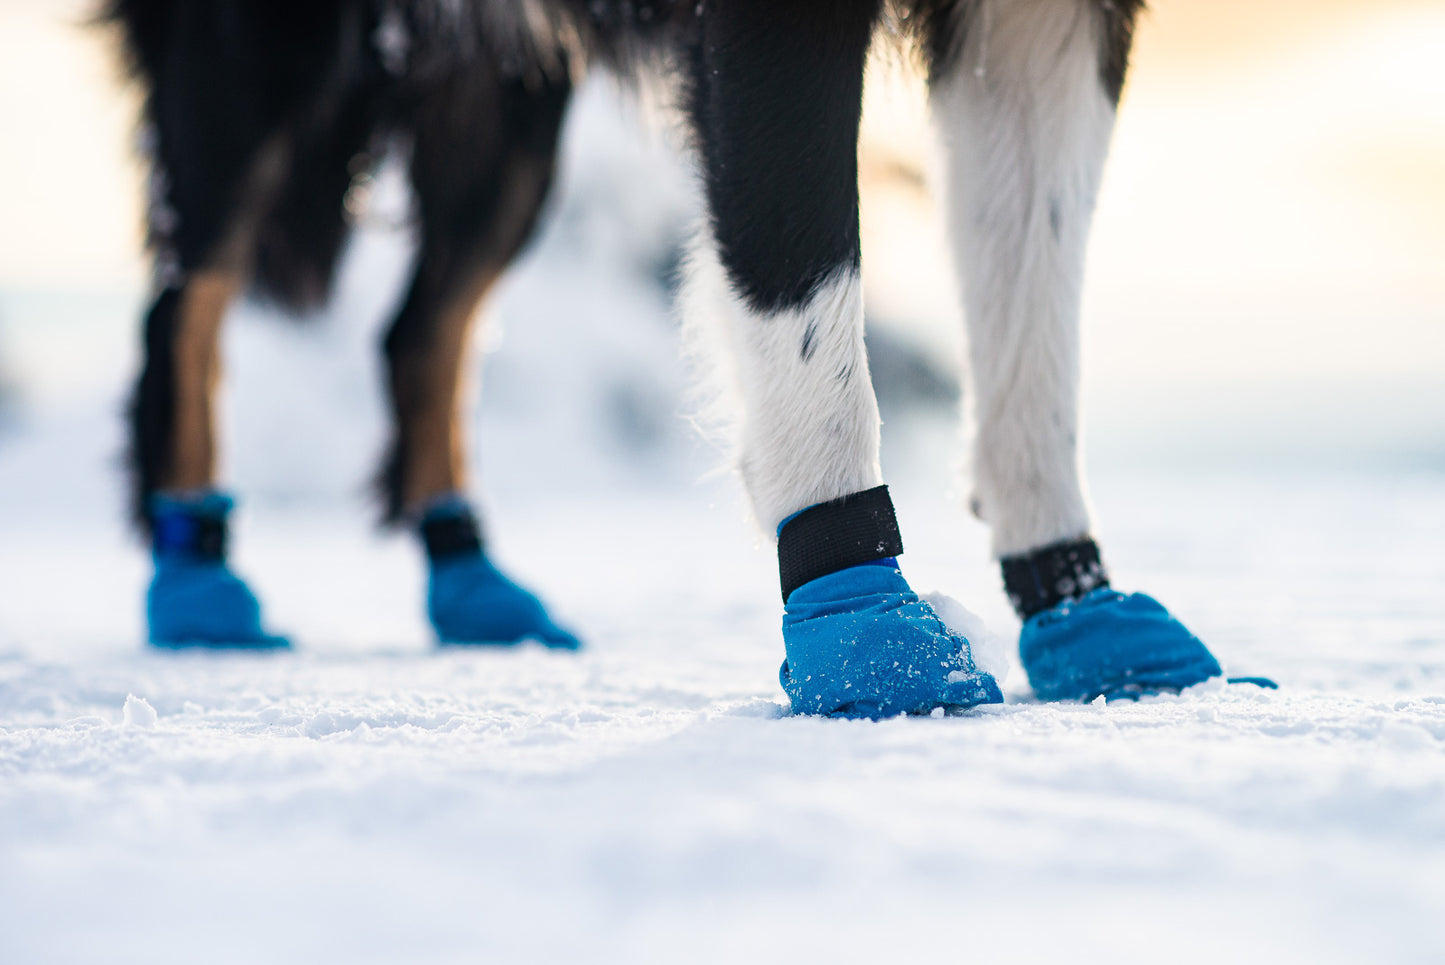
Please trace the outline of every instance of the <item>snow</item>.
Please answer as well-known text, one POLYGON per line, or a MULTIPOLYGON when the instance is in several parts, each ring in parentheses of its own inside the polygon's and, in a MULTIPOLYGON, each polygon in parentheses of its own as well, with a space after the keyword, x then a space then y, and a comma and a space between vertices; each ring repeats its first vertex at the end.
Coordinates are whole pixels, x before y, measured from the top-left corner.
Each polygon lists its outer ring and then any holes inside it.
MULTIPOLYGON (((100 520, 28 522, 6 509, 0 574, 7 589, 0 660, 0 931, 11 962, 765 961, 953 956, 1014 960, 1438 961, 1445 948, 1445 607, 1439 549, 1445 501, 1439 482, 1362 479, 1311 487, 1280 480, 1125 480, 1098 487, 1121 577, 1164 596, 1238 671, 1277 674, 1282 690, 1213 687, 1133 705, 1036 705, 1015 667, 1008 705, 955 718, 852 723, 786 718, 775 676, 780 650, 772 559, 750 537, 729 487, 568 501, 497 499, 500 552, 589 636, 585 654, 435 652, 425 637, 415 554, 404 542, 375 540, 347 510, 255 506, 244 519, 241 562, 300 651, 264 658, 148 654, 137 644, 144 560, 100 520), (1264 527, 1240 551, 1237 526, 1264 527), (1328 541, 1317 522, 1335 508, 1328 541)), ((903 503, 909 573, 971 601, 999 634, 1013 631, 976 527, 943 503, 922 497, 903 503)))
POLYGON ((154 728, 158 720, 158 715, 152 706, 143 698, 136 697, 133 693, 126 696, 122 711, 122 719, 124 726, 146 729, 154 728))
MULTIPOLYGON (((991 629, 985 621, 968 609, 959 601, 941 592, 925 593, 925 598, 947 627, 968 639, 973 660, 977 669, 994 676, 1001 685, 1006 684, 1011 670, 1010 663, 1009 644, 991 629)), ((964 672, 954 672, 962 677, 964 672)))
MULTIPOLYGON (((1214 685, 1134 704, 1036 704, 1010 651, 1017 631, 986 553, 986 532, 947 494, 953 430, 926 414, 890 419, 885 446, 915 586, 942 589, 968 606, 946 614, 985 639, 980 660, 1009 662, 1008 704, 956 717, 844 723, 787 717, 775 673, 782 657, 774 557, 749 528, 733 481, 704 475, 712 456, 690 443, 660 267, 673 243, 655 202, 686 210, 673 172, 659 161, 643 218, 630 198, 586 190, 558 206, 554 232, 503 293, 504 348, 491 357, 477 422, 492 536, 501 559, 588 638, 585 653, 437 651, 421 618, 421 560, 407 540, 372 533, 359 487, 383 440, 373 340, 400 274, 397 238, 371 239, 354 253, 338 307, 305 327, 287 327, 248 305, 228 334, 230 475, 244 496, 236 557, 298 652, 264 657, 150 653, 139 644, 146 559, 120 526, 118 352, 93 352, 89 392, 33 408, 0 438, 0 954, 4 963, 1028 961, 1440 962, 1445 949, 1445 480, 1438 472, 1200 469, 1103 462, 1092 479, 1116 582, 1156 594, 1217 650, 1231 673, 1275 676, 1280 691, 1214 685)), ((129 325, 133 306, 86 303, 75 334, 129 325)), ((637 149, 602 139, 592 178, 638 162, 637 149)))

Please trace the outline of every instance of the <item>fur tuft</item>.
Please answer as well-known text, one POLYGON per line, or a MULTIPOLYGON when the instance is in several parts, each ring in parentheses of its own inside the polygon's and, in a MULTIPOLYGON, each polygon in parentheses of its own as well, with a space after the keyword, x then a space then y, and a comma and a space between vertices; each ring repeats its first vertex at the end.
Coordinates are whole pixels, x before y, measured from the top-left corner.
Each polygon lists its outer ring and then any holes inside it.
POLYGON ((735 299, 709 231, 703 228, 698 230, 684 261, 678 308, 681 323, 683 355, 692 377, 692 388, 688 406, 691 424, 705 440, 721 449, 726 455, 726 463, 719 472, 733 472, 739 467, 741 442, 742 385, 738 357, 733 347, 729 306, 735 299))
POLYGON ((771 539, 782 519, 808 506, 878 486, 882 479, 879 457, 879 419, 864 348, 861 283, 855 270, 845 265, 819 285, 801 307, 760 314, 728 281, 709 233, 692 247, 683 301, 686 354, 698 376, 697 422, 705 435, 725 446, 729 468, 739 472, 748 489, 755 520, 771 539))

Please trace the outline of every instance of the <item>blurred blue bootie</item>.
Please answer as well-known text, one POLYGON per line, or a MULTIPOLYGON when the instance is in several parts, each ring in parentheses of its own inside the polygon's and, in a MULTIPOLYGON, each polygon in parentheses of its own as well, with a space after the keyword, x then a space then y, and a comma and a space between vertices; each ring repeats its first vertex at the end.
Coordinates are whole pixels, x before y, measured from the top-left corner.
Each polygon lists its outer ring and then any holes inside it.
POLYGON ((929 604, 917 597, 892 559, 849 567, 809 581, 793 590, 786 600, 783 629, 787 659, 781 668, 780 681, 795 713, 853 718, 879 719, 905 714, 927 713, 936 708, 957 709, 1004 701, 996 680, 975 666, 968 640, 947 628, 929 604))
POLYGON ((1123 594, 1103 586, 1076 600, 1064 601, 1025 620, 1020 639, 1021 660, 1037 697, 1043 700, 1091 700, 1101 695, 1110 699, 1176 692, 1222 674, 1221 667, 1206 646, 1154 599, 1144 594, 1123 594))
POLYGON ((422 518, 421 531, 429 559, 428 615, 440 642, 445 645, 482 645, 511 646, 533 639, 553 649, 578 650, 581 645, 580 639, 554 622, 541 601, 500 572, 483 552, 479 524, 468 503, 457 496, 435 502, 422 518))
POLYGON ((289 640, 262 630, 259 602, 244 582, 225 563, 228 519, 235 502, 226 494, 209 491, 182 497, 158 495, 151 500, 151 519, 155 573, 147 593, 147 616, 150 644, 165 649, 190 649, 273 650, 290 648, 289 640))

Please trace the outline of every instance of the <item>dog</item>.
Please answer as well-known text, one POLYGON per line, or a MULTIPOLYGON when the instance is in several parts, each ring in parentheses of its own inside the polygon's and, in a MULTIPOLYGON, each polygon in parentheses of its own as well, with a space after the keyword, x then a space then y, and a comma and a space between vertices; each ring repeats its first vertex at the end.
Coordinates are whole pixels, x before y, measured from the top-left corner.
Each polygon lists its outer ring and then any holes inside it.
POLYGON ((130 410, 135 518, 151 536, 157 570, 148 597, 151 642, 164 646, 285 646, 262 628, 257 601, 225 563, 228 498, 217 486, 212 405, 221 317, 236 293, 252 283, 293 308, 325 300, 346 225, 341 208, 358 158, 386 136, 408 141, 420 240, 414 278, 385 340, 394 433, 379 483, 386 521, 415 526, 430 558, 429 615, 443 643, 511 643, 528 637, 569 649, 578 638, 553 622, 538 599, 492 567, 467 491, 457 391, 473 314, 532 233, 553 177, 558 137, 575 79, 597 62, 626 76, 653 69, 671 79, 691 139, 708 211, 686 283, 691 325, 712 326, 724 384, 737 400, 736 461, 758 523, 777 536, 786 658, 779 677, 795 713, 874 718, 1000 702, 998 682, 975 663, 969 644, 913 592, 897 563, 904 546, 879 462, 879 419, 863 341, 857 150, 865 61, 879 31, 891 31, 921 59, 946 158, 945 201, 968 327, 975 404, 974 512, 989 524, 1006 591, 1023 622, 1019 653, 1039 699, 1092 699, 1180 689, 1221 675, 1210 651, 1151 597, 1114 591, 1096 543, 1079 460, 1079 312, 1086 241, 1143 0, 325 0, 283 8, 254 0, 112 0, 105 17, 120 26, 144 92, 152 177, 150 232, 158 290, 145 321, 145 360, 130 410))

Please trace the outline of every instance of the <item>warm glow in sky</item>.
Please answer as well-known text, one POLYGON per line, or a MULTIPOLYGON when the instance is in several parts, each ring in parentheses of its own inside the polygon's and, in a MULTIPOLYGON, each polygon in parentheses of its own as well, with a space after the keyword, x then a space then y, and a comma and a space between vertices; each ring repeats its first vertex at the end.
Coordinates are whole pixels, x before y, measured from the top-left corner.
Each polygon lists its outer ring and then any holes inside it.
POLYGON ((0 288, 106 288, 139 284, 144 276, 140 259, 138 176, 131 158, 134 104, 120 89, 117 72, 103 33, 80 26, 96 5, 88 0, 0 0, 0 145, 0 284, 0 288))
MULTIPOLYGON (((1156 0, 1142 27, 1096 224, 1088 277, 1089 361, 1093 382, 1198 376, 1213 378, 1445 375, 1445 3, 1393 0, 1156 0)), ((937 227, 910 228, 931 203, 906 181, 884 179, 867 201, 868 261, 875 307, 895 315, 937 316, 951 305, 937 227)), ((866 158, 881 170, 926 153, 924 113, 913 85, 892 76, 874 85, 866 158)))
MULTIPOLYGON (((1216 382, 1267 377, 1437 378, 1445 369, 1445 5, 1440 0, 1157 0, 1142 27, 1096 228, 1088 285, 1089 367, 1095 383, 1185 378, 1216 382)), ((137 289, 145 278, 139 251, 138 177, 129 156, 133 103, 117 87, 102 37, 76 27, 89 5, 75 0, 0 0, 0 290, 137 289)), ((951 313, 947 266, 923 190, 905 180, 873 177, 865 211, 870 295, 879 314, 935 322, 951 313)), ((917 165, 925 150, 922 97, 906 81, 872 83, 867 163, 917 165)))

